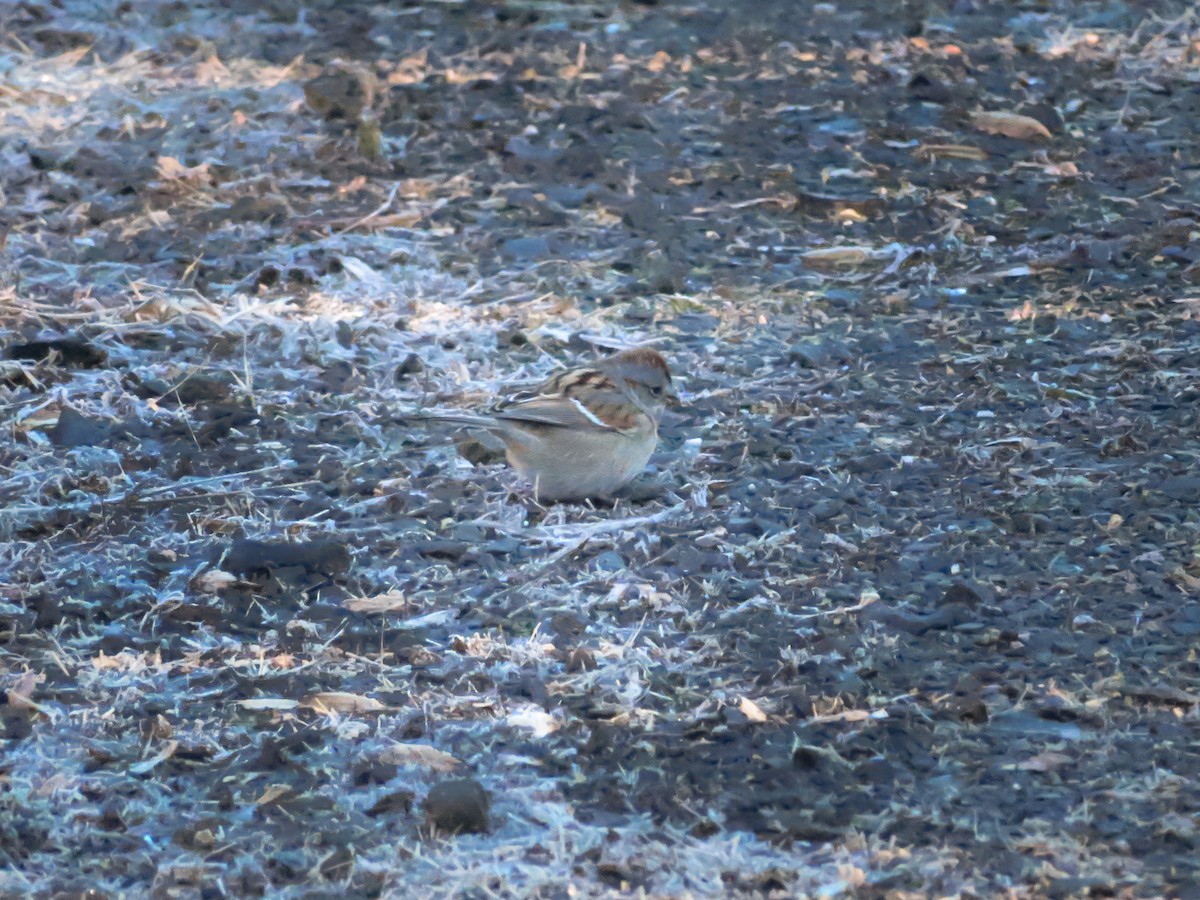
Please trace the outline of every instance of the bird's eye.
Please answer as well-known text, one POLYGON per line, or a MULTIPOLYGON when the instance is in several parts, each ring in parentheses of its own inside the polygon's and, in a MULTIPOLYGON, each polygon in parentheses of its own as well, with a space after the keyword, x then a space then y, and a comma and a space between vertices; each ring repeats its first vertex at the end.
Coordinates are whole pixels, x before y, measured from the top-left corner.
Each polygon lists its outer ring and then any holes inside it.
POLYGON ((650 390, 653 396, 661 396, 663 392, 662 386, 651 386, 650 390))

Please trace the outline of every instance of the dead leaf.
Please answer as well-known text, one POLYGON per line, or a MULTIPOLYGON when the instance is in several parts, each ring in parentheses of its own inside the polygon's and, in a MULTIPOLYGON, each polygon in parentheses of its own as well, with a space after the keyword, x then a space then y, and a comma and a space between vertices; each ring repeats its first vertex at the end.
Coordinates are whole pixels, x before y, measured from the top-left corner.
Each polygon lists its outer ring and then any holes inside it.
POLYGON ((1031 117, 1009 112, 993 111, 975 113, 971 115, 971 123, 978 130, 991 134, 998 134, 1020 140, 1048 139, 1052 137, 1051 132, 1039 121, 1031 117))
POLYGON ((198 166, 188 167, 175 158, 168 156, 159 156, 156 161, 159 177, 165 181, 207 182, 209 178, 209 167, 207 163, 202 163, 198 166))
POLYGON ((768 717, 760 707, 753 701, 748 698, 742 697, 739 703, 739 711, 743 713, 750 722, 757 723, 763 723, 768 721, 768 717))
POLYGON ((645 65, 647 70, 654 73, 662 72, 671 62, 671 58, 669 54, 659 49, 654 55, 645 65))
POLYGON ((46 712, 42 705, 32 699, 36 686, 45 680, 45 675, 39 672, 25 671, 14 685, 6 691, 7 703, 11 708, 32 710, 39 712, 46 712))
POLYGON ((1017 322, 1029 320, 1036 318, 1036 311, 1031 301, 1026 300, 1022 306, 1018 309, 1010 310, 1007 315, 1007 319, 1012 322, 1017 322))
POLYGON ((138 655, 128 650, 123 650, 111 656, 100 650, 90 663, 94 670, 101 671, 137 672, 143 671, 147 668, 148 662, 147 658, 138 655))
POLYGON ((461 765, 461 760, 427 745, 395 742, 378 753, 376 757, 380 763, 402 766, 406 765, 419 766, 441 772, 449 772, 461 765))
POLYGON ((1076 178, 1081 174, 1078 167, 1073 161, 1063 161, 1065 162, 1048 164, 1043 167, 1043 172, 1048 176, 1060 179, 1071 179, 1076 178))
POLYGON ((970 145, 954 144, 923 144, 913 152, 918 158, 925 159, 947 158, 977 161, 984 161, 989 158, 987 152, 981 149, 970 145))
POLYGON ((61 414, 61 407, 56 404, 52 404, 33 411, 17 419, 17 428, 24 433, 36 429, 52 429, 57 423, 61 414))
POLYGON ((530 704, 509 714, 506 719, 506 724, 512 727, 525 728, 532 732, 535 738, 540 738, 548 736, 559 728, 559 723, 553 716, 540 707, 530 704))
POLYGON ((486 70, 475 72, 459 70, 452 68, 447 68, 444 72, 446 83, 452 85, 467 85, 484 81, 495 81, 500 79, 500 73, 486 70))
POLYGON ((838 246, 840 247, 822 248, 805 252, 800 256, 806 264, 815 268, 839 268, 859 265, 870 260, 873 252, 872 248, 853 246, 838 246))
POLYGON ((1056 751, 1045 751, 1021 762, 1018 767, 1022 770, 1036 772, 1048 772, 1072 761, 1072 757, 1056 751))
POLYGON ((215 594, 236 585, 239 581, 238 577, 228 572, 217 569, 211 569, 197 575, 189 584, 192 589, 200 593, 215 594))
POLYGON ((807 721, 812 722, 832 722, 836 721, 849 722, 857 722, 864 721, 871 718, 880 717, 878 712, 874 714, 866 710, 856 709, 852 709, 832 714, 815 716, 807 721))
POLYGON ((828 533, 824 535, 822 543, 826 545, 831 545, 844 552, 857 553, 859 548, 857 546, 835 534, 828 533))
POLYGON ((247 710, 290 710, 299 708, 300 704, 298 701, 292 699, 276 698, 253 698, 239 701, 238 705, 247 710))
POLYGON ((255 805, 261 807, 276 802, 285 797, 295 793, 292 787, 282 784, 273 784, 266 787, 260 797, 255 800, 255 805))
POLYGON ((347 609, 353 612, 368 614, 379 614, 399 611, 407 608, 407 600, 404 594, 398 591, 390 591, 385 593, 367 597, 351 597, 344 600, 342 605, 347 609))
POLYGON ((128 770, 129 774, 138 775, 147 774, 163 762, 171 758, 175 753, 179 745, 179 741, 171 740, 166 743, 161 751, 154 756, 141 761, 130 766, 128 770))
POLYGON ((1188 589, 1194 591, 1200 590, 1200 578, 1189 573, 1183 567, 1177 567, 1168 573, 1167 577, 1172 580, 1180 582, 1188 589))
POLYGON ((356 714, 365 714, 389 711, 394 709, 373 698, 348 692, 330 691, 332 692, 321 692, 307 696, 300 701, 299 706, 321 713, 336 712, 356 714))

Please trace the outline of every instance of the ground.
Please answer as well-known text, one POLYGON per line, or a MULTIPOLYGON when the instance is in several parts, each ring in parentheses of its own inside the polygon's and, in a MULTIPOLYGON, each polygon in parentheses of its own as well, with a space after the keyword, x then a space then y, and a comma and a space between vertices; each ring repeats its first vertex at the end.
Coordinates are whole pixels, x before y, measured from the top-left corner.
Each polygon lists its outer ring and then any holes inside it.
POLYGON ((477 0, 384 3, 28 0, 0 7, 0 416, 0 749, 0 895, 87 896, 715 896, 1200 896, 1200 385, 1200 151, 1200 17, 1187 2, 557 2, 477 0), (539 507, 488 448, 403 416, 432 407, 472 407, 613 347, 652 342, 681 376, 682 399, 644 481, 616 502, 539 507))

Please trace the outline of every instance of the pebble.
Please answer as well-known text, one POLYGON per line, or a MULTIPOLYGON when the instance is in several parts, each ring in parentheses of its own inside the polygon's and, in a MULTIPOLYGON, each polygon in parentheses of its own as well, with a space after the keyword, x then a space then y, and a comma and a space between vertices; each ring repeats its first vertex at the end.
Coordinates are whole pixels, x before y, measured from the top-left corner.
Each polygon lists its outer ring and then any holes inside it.
POLYGON ((438 783, 431 788, 424 803, 424 810, 427 822, 438 830, 456 834, 464 832, 479 833, 487 832, 489 826, 488 817, 490 802, 488 793, 479 782, 473 779, 455 779, 438 783))

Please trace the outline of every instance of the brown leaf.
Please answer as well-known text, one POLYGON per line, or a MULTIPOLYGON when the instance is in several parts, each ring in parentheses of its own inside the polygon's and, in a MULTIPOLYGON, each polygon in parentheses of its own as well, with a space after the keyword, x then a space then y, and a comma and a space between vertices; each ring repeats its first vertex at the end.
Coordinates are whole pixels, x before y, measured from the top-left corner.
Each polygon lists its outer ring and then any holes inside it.
POLYGON ((301 707, 311 709, 320 713, 337 712, 359 714, 375 713, 388 711, 392 708, 373 698, 348 692, 331 691, 315 693, 304 698, 298 703, 301 707))
POLYGON ((998 134, 1020 140, 1048 139, 1053 135, 1040 121, 1031 117, 1009 112, 993 111, 973 113, 971 117, 971 123, 978 130, 992 134, 998 134))
POLYGON ((376 758, 382 763, 400 766, 405 765, 419 766, 441 772, 450 772, 461 764, 461 760, 427 745, 419 744, 394 742, 377 754, 376 758))
POLYGON ((351 597, 344 600, 342 605, 347 609, 353 612, 369 614, 379 614, 399 611, 405 609, 407 605, 407 600, 404 594, 398 591, 391 591, 373 596, 351 597))
POLYGON ((273 784, 266 787, 260 797, 255 800, 255 804, 260 807, 279 801, 281 799, 294 793, 294 789, 288 785, 282 784, 273 784))
POLYGON ((764 711, 753 701, 748 698, 742 697, 739 703, 739 711, 743 713, 751 723, 763 723, 768 721, 768 717, 764 711))
POLYGON ((39 712, 45 712, 43 706, 32 699, 35 690, 38 684, 45 680, 45 676, 41 673, 26 670, 20 677, 17 683, 6 691, 7 702, 10 707, 31 710, 39 712))
POLYGON ((801 257, 807 265, 816 268, 834 268, 851 267, 860 265, 872 259, 875 251, 871 248, 855 246, 838 246, 840 247, 822 248, 804 252, 801 257))
POLYGON ((660 50, 645 64, 648 71, 658 73, 664 70, 671 62, 671 56, 664 51, 660 50))

